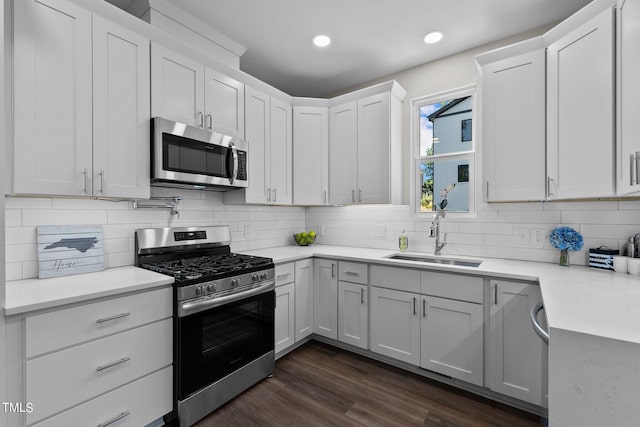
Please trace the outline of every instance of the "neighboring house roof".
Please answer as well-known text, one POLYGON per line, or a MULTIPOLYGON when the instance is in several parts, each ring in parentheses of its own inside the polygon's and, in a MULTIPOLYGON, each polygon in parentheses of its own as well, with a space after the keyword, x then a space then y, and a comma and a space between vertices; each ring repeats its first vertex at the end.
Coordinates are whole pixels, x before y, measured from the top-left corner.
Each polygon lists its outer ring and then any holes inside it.
POLYGON ((470 98, 470 96, 465 96, 467 97, 458 98, 435 111, 428 116, 427 117, 429 121, 433 122, 433 120, 444 115, 447 111, 451 109, 455 106, 470 98))

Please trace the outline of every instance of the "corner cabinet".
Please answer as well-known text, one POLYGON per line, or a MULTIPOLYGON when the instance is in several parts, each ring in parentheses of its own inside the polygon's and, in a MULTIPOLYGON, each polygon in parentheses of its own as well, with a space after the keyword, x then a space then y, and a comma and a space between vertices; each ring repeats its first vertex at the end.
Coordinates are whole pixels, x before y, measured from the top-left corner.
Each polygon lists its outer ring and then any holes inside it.
POLYGON ((401 131, 402 104, 406 93, 395 81, 386 83, 332 99, 329 114, 329 204, 400 204, 402 199, 402 177, 400 173, 402 158, 401 131))
POLYGON ((14 100, 13 193, 20 194, 138 198, 148 198, 150 193, 149 178, 149 40, 64 0, 27 0, 14 3, 14 100))
POLYGON ((640 116, 640 99, 637 95, 640 84, 637 79, 640 74, 640 58, 637 53, 640 42, 640 3, 628 0, 620 0, 617 7, 617 55, 617 160, 617 195, 623 195, 640 192, 640 139, 635 128, 635 122, 640 116))
POLYGON ((483 171, 485 200, 490 202, 513 201, 539 201, 545 199, 545 52, 542 37, 531 40, 476 56, 476 61, 481 65, 482 81, 482 123, 484 159, 483 171))
POLYGON ((329 170, 328 157, 329 153, 328 146, 329 141, 328 110, 327 106, 293 105, 293 181, 294 185, 293 192, 293 202, 297 205, 324 205, 328 203, 328 176, 329 170))
MULTIPOLYGON (((549 45, 547 51, 547 147, 548 199, 588 198, 614 196, 614 13, 613 8, 608 8, 592 18, 563 34, 549 45)), ((564 31, 561 23, 548 38, 564 31)))
POLYGON ((348 262, 340 261, 338 265, 339 272, 338 275, 339 280, 338 285, 338 340, 355 346, 364 349, 369 349, 369 300, 368 277, 368 264, 348 262))
POLYGON ((270 96, 251 87, 247 86, 245 90, 245 136, 250 145, 250 161, 248 166, 249 188, 225 192, 224 201, 228 204, 246 203, 253 204, 269 204, 288 205, 292 203, 293 176, 292 171, 292 108, 290 104, 270 96))
POLYGON ((529 316, 532 308, 542 300, 539 285, 499 280, 490 280, 490 307, 487 374, 488 387, 492 390, 539 406, 547 407, 547 347, 535 333, 531 325, 529 316))
POLYGON ((197 61, 154 43, 151 49, 152 72, 151 77, 151 107, 152 115, 161 117, 240 138, 244 138, 244 123, 245 101, 244 84, 197 61))

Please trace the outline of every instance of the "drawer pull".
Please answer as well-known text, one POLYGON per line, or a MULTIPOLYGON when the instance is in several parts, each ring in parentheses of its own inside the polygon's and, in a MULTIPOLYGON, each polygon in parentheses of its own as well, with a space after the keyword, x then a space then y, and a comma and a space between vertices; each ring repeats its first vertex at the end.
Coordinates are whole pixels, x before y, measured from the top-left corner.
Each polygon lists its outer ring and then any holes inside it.
POLYGON ((116 315, 104 318, 101 318, 97 320, 96 321, 97 324, 101 324, 107 322, 122 318, 129 316, 130 316, 130 313, 128 312, 124 312, 126 313, 121 313, 116 315))
POLYGON ((422 300, 423 310, 423 318, 426 318, 426 299, 424 299, 422 300))
POLYGON ((283 273, 285 274, 281 274, 277 275, 277 277, 278 279, 285 278, 291 275, 291 273, 283 273))
POLYGON ((355 276, 359 276, 359 272, 353 271, 347 271, 349 270, 343 272, 345 273, 343 274, 355 276))
POLYGON ((102 371, 116 366, 126 362, 130 360, 130 357, 124 357, 116 361, 109 363, 105 365, 98 366, 96 369, 97 373, 102 371))
POLYGON ((97 427, 106 427, 130 415, 130 411, 125 411, 113 418, 103 423, 97 425, 97 427))

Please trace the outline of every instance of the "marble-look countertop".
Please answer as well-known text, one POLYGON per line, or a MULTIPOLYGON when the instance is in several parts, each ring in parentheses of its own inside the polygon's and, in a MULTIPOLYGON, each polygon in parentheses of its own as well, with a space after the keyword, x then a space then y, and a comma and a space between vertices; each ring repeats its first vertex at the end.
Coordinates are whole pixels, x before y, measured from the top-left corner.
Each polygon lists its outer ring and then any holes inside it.
POLYGON ((91 299, 116 295, 136 291, 171 285, 175 281, 172 277, 135 267, 129 266, 107 269, 103 271, 62 277, 43 279, 30 279, 7 282, 6 287, 5 315, 12 315, 26 313, 32 311, 56 307, 72 303, 86 301, 91 299))
MULTIPOLYGON (((558 329, 640 344, 640 277, 576 265, 565 267, 548 263, 483 258, 480 267, 466 267, 387 259, 386 257, 398 252, 391 250, 321 245, 312 245, 307 247, 293 246, 283 246, 242 252, 256 255, 270 257, 278 264, 311 257, 322 257, 431 270, 503 279, 522 280, 536 282, 540 284, 549 330, 558 329)), ((444 257, 460 259, 476 259, 453 255, 444 257)))

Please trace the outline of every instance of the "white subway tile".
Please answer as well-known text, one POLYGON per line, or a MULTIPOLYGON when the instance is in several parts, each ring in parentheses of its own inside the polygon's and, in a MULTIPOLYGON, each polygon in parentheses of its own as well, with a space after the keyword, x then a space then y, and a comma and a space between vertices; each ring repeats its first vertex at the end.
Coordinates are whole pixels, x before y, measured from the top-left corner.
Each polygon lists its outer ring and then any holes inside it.
POLYGON ((625 211, 562 211, 562 222, 567 223, 571 222, 585 224, 622 224, 637 225, 640 229, 640 213, 637 211, 623 210, 625 211))
POLYGON ((459 232, 470 233, 493 234, 512 234, 513 230, 513 224, 509 223, 461 223, 459 227, 459 232))
POLYGON ((108 253, 127 252, 131 250, 129 242, 130 238, 119 238, 115 239, 103 239, 104 249, 104 253, 108 253))
POLYGON ((68 199, 56 198, 51 201, 53 209, 74 210, 108 210, 112 209, 119 210, 129 210, 131 202, 127 201, 110 201, 106 200, 84 199, 79 198, 77 199, 68 199))
POLYGON ((51 209, 52 205, 52 199, 48 198, 37 198, 15 197, 7 196, 5 199, 5 209, 51 209))
POLYGON ((579 202, 547 202, 543 205, 545 210, 568 211, 587 211, 591 210, 596 211, 601 211, 618 210, 618 201, 581 201, 579 202))
POLYGON ((24 209, 22 215, 24 226, 51 225, 65 225, 88 224, 103 224, 107 223, 107 212, 100 210, 93 211, 93 210, 78 211, 70 210, 28 210, 24 209))
POLYGON ((6 245, 5 251, 6 261, 8 263, 15 262, 30 261, 37 260, 37 245, 35 241, 32 243, 24 244, 6 245))
POLYGON ((112 268, 126 266, 134 265, 135 258, 133 251, 128 251, 126 252, 121 252, 105 254, 106 268, 112 268))
POLYGON ((5 275, 6 281, 13 281, 22 279, 22 262, 7 262, 5 266, 5 275))
POLYGON ((22 211, 19 209, 5 209, 5 227, 18 227, 22 226, 22 211))
POLYGON ((553 224, 561 222, 561 212, 555 211, 500 211, 498 217, 498 221, 502 223, 530 223, 549 224, 553 224))
POLYGON ((6 245, 10 245, 32 243, 36 242, 36 227, 7 227, 5 230, 5 239, 6 245))
POLYGON ((26 262, 22 262, 22 278, 24 279, 33 278, 37 278, 39 275, 39 266, 37 261, 24 261, 26 262))

